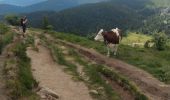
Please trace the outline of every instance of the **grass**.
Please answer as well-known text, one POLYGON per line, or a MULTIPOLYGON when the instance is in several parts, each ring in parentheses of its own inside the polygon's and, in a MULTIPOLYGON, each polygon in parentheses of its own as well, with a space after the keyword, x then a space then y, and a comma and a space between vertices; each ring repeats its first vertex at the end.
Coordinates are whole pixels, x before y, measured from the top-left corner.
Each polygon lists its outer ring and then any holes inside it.
POLYGON ((109 96, 106 98, 111 98, 114 100, 116 99, 112 97, 114 97, 116 96, 112 94, 114 94, 113 91, 110 86, 107 85, 109 84, 103 83, 103 79, 101 78, 101 74, 102 75, 114 81, 118 84, 122 86, 122 88, 124 88, 131 92, 135 98, 135 100, 148 100, 148 98, 138 90, 138 88, 125 77, 119 74, 115 71, 112 69, 113 70, 107 69, 109 68, 102 65, 94 64, 90 64, 85 61, 81 59, 80 55, 78 55, 73 49, 71 52, 71 56, 72 55, 75 57, 76 61, 80 63, 81 65, 85 66, 84 69, 85 71, 90 77, 91 82, 95 83, 102 84, 102 86, 104 86, 106 93, 109 96))
POLYGON ((76 59, 76 63, 77 61, 80 65, 84 66, 83 71, 85 72, 86 76, 90 77, 88 78, 90 79, 86 82, 91 85, 88 86, 91 88, 96 88, 98 92, 100 93, 96 95, 97 94, 90 94, 94 97, 98 98, 100 100, 121 100, 120 96, 118 96, 120 95, 116 93, 116 90, 113 90, 111 86, 107 83, 106 82, 102 77, 101 75, 96 68, 97 68, 97 66, 93 64, 90 64, 83 60, 82 60, 80 56, 79 57, 75 55, 77 55, 77 53, 74 54, 74 55, 76 59), (97 89, 98 88, 100 87, 103 87, 104 89, 104 94, 103 91, 97 89))
POLYGON ((7 45, 12 42, 13 38, 16 33, 10 32, 8 32, 0 36, 0 55, 2 52, 3 48, 7 45))
POLYGON ((138 67, 147 71, 157 78, 161 81, 166 83, 169 84, 170 84, 170 63, 168 59, 170 59, 170 54, 169 50, 162 51, 158 51, 153 49, 135 48, 136 49, 132 48, 131 48, 127 46, 121 46, 121 48, 119 52, 120 52, 118 57, 117 58, 127 62, 138 67))
POLYGON ((96 67, 98 71, 99 72, 106 77, 110 78, 110 79, 115 81, 120 85, 124 87, 124 88, 128 90, 134 95, 135 99, 136 100, 148 100, 148 98, 138 90, 138 88, 126 78, 123 76, 117 73, 115 72, 117 71, 111 70, 103 66, 99 65, 96 67))
POLYGON ((71 63, 66 61, 66 59, 65 59, 63 54, 61 50, 62 49, 60 49, 55 45, 53 45, 55 44, 50 42, 46 39, 47 38, 42 35, 40 35, 41 41, 42 39, 43 44, 49 48, 52 54, 53 58, 58 64, 63 65, 65 66, 64 70, 67 71, 71 72, 72 75, 79 80, 81 80, 80 76, 79 78, 79 73, 77 71, 77 66, 75 66, 75 65, 71 63))
POLYGON ((137 43, 144 43, 148 40, 151 40, 152 38, 152 37, 148 35, 144 35, 139 33, 140 34, 132 33, 128 33, 127 37, 123 37, 123 41, 122 39, 121 44, 128 45, 128 44, 137 43))
POLYGON ((31 60, 27 57, 26 52, 27 45, 21 42, 20 42, 15 45, 15 46, 12 50, 12 51, 15 55, 18 58, 9 58, 12 60, 7 61, 5 66, 5 70, 7 77, 9 77, 9 74, 11 74, 10 77, 11 78, 7 78, 7 87, 9 88, 10 92, 10 97, 14 100, 39 100, 39 98, 33 90, 34 88, 38 86, 38 84, 35 80, 32 75, 30 61, 31 60), (12 67, 9 67, 10 63, 12 67))
POLYGON ((77 66, 69 62, 68 63, 64 57, 63 53, 62 53, 61 49, 60 49, 57 47, 52 45, 51 47, 50 47, 53 54, 53 58, 54 58, 57 63, 58 61, 58 64, 66 66, 65 70, 68 71, 72 72, 72 75, 77 78, 80 79, 79 77, 79 73, 77 71, 77 66))

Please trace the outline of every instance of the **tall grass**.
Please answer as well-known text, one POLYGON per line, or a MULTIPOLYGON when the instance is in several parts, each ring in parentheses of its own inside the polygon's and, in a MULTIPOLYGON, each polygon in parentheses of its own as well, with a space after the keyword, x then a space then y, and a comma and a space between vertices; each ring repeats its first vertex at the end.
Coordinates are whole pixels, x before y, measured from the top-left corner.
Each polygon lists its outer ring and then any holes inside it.
POLYGON ((10 32, 7 33, 0 36, 0 55, 2 52, 3 48, 7 45, 12 42, 13 38, 16 33, 10 32))
POLYGON ((90 78, 91 82, 95 83, 96 85, 96 83, 101 85, 104 86, 106 94, 107 94, 107 98, 113 98, 110 100, 115 100, 115 96, 113 91, 111 87, 107 84, 106 85, 103 79, 102 79, 101 75, 106 77, 110 79, 118 84, 127 90, 131 92, 131 93, 135 98, 135 100, 148 100, 148 98, 138 90, 138 88, 125 77, 119 74, 115 71, 113 69, 111 70, 106 67, 102 65, 94 64, 89 64, 89 62, 87 62, 81 59, 80 55, 78 55, 73 49, 71 53, 74 57, 75 57, 76 61, 80 63, 81 65, 85 66, 84 69, 84 70, 90 78))
POLYGON ((11 68, 8 66, 11 61, 7 61, 5 66, 5 70, 7 74, 8 77, 10 73, 11 77, 13 78, 8 78, 7 81, 7 86, 10 90, 10 96, 12 99, 13 100, 39 100, 38 96, 33 92, 33 89, 38 86, 38 84, 35 80, 32 75, 31 69, 30 60, 27 56, 26 53, 26 49, 27 45, 26 45, 21 42, 19 44, 18 42, 12 50, 13 53, 15 54, 16 58, 10 58, 12 61, 12 66, 15 66, 11 68), (15 74, 11 74, 12 73, 14 73, 15 74))
POLYGON ((102 91, 98 90, 99 94, 98 95, 90 94, 95 97, 100 98, 99 100, 119 100, 121 99, 119 95, 120 94, 118 94, 115 92, 117 91, 112 89, 111 85, 110 85, 107 83, 106 82, 101 75, 102 74, 98 72, 97 68, 98 66, 94 64, 89 64, 90 62, 88 63, 80 58, 81 57, 76 56, 77 54, 77 53, 73 55, 76 57, 76 61, 81 65, 84 66, 83 70, 88 77, 89 77, 88 84, 92 84, 88 87, 92 88, 96 87, 94 88, 103 87, 104 89, 104 93, 103 95, 102 91), (101 95, 103 96, 100 96, 101 95))

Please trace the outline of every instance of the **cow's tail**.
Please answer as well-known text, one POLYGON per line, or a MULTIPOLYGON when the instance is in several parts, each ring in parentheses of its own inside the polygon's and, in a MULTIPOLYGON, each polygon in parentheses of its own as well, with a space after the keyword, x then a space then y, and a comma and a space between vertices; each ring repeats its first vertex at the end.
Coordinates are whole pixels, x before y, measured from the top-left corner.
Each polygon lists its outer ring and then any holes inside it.
POLYGON ((119 36, 119 43, 122 39, 122 36, 119 36))

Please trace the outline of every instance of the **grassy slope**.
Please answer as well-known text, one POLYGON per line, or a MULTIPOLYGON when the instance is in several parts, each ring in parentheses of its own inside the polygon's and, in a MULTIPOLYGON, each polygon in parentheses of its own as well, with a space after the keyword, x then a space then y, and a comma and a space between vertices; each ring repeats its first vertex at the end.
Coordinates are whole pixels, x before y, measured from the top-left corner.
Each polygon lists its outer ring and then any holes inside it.
MULTIPOLYGON (((88 87, 91 90, 97 90, 98 93, 97 94, 89 92, 92 97, 98 100, 106 100, 111 99, 116 100, 120 100, 120 98, 116 92, 112 90, 110 85, 106 84, 106 82, 104 81, 96 70, 96 69, 91 66, 83 66, 84 68, 82 69, 86 68, 86 71, 82 71, 86 74, 87 79, 81 76, 77 69, 78 66, 71 62, 66 60, 65 56, 62 51, 62 49, 58 47, 55 43, 50 41, 50 42, 43 36, 40 38, 43 40, 43 44, 47 46, 51 51, 52 54, 55 61, 61 65, 63 65, 65 66, 64 71, 68 72, 68 73, 74 77, 72 78, 81 81, 83 81, 88 87), (98 90, 99 87, 103 87, 105 89, 103 90, 98 90)), ((74 60, 79 58, 80 55, 77 55, 77 52, 75 57, 75 51, 71 49, 68 49, 69 55, 70 56, 72 56, 74 60)), ((75 61, 78 62, 83 62, 81 61, 75 61)), ((68 58, 68 55, 67 56, 68 58)))
MULTIPOLYGON (((9 92, 9 97, 13 100, 39 100, 38 96, 31 90, 36 86, 37 86, 37 83, 34 79, 32 75, 31 69, 30 60, 27 56, 26 53, 26 49, 28 45, 29 43, 30 45, 30 38, 27 38, 26 43, 28 44, 23 44, 22 41, 16 43, 12 43, 16 45, 11 45, 10 49, 8 48, 9 49, 5 52, 14 52, 12 53, 16 55, 14 57, 10 56, 6 61, 4 67, 4 73, 6 77, 6 86, 9 92)), ((8 44, 12 42, 13 38, 16 34, 17 33, 9 32, 5 34, 4 34, 1 43, 2 41, 2 49, 8 44)))
POLYGON ((93 89, 98 91, 98 94, 89 93, 93 96, 92 97, 96 98, 100 100, 106 100, 110 99, 117 100, 121 100, 121 99, 117 93, 116 90, 113 90, 110 85, 106 83, 107 82, 103 80, 102 75, 108 77, 109 77, 114 80, 117 84, 121 84, 121 86, 125 89, 129 90, 133 95, 136 100, 148 100, 148 98, 140 92, 136 86, 132 83, 128 81, 128 79, 120 75, 114 71, 106 68, 104 66, 96 64, 92 64, 91 62, 88 62, 74 50, 73 49, 69 49, 67 48, 69 53, 67 56, 68 58, 68 55, 74 58, 75 62, 77 62, 84 67, 82 69, 86 76, 90 77, 87 80, 80 75, 79 74, 77 71, 77 65, 75 65, 72 63, 66 60, 61 48, 58 48, 58 45, 54 44, 54 42, 48 41, 47 40, 47 39, 43 37, 42 39, 45 41, 51 50, 54 58, 59 64, 67 66, 65 69, 65 70, 70 71, 72 75, 80 80, 85 82, 89 88, 89 89, 93 89), (97 88, 99 87, 103 87, 104 89, 103 91, 97 88))
POLYGON ((148 40, 151 40, 153 38, 151 36, 138 34, 134 33, 129 33, 126 38, 125 36, 121 42, 121 44, 122 44, 126 45, 131 44, 135 42, 136 43, 144 43, 148 40))
POLYGON ((170 1, 168 0, 150 0, 153 2, 154 6, 159 7, 170 7, 169 4, 170 6, 170 1))
MULTIPOLYGON (((168 49, 164 51, 158 51, 151 48, 150 49, 140 48, 135 48, 125 45, 122 44, 119 46, 118 55, 116 58, 117 58, 135 66, 145 70, 150 73, 155 77, 159 79, 159 80, 168 84, 170 84, 170 62, 168 61, 170 58, 170 53, 169 49, 168 49)), ((92 48, 96 50, 101 53, 106 54, 106 49, 103 43, 97 42, 95 42, 86 38, 77 36, 72 34, 61 33, 55 32, 50 32, 54 37, 71 42, 77 44, 81 45, 88 48, 92 48)))

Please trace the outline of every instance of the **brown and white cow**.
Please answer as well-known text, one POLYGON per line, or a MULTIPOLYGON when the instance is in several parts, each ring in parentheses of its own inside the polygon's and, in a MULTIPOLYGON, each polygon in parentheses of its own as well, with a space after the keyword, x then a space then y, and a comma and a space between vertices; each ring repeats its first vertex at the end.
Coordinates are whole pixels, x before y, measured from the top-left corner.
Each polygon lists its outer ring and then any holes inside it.
POLYGON ((107 49, 108 51, 107 56, 110 56, 110 49, 112 49, 115 56, 117 53, 118 46, 122 38, 121 30, 117 28, 116 29, 112 29, 112 30, 107 32, 102 29, 101 29, 97 35, 94 39, 96 40, 94 41, 104 41, 105 45, 106 43, 107 49))

